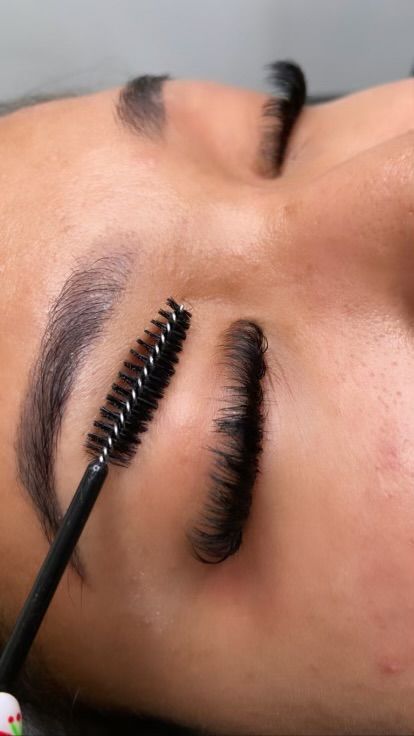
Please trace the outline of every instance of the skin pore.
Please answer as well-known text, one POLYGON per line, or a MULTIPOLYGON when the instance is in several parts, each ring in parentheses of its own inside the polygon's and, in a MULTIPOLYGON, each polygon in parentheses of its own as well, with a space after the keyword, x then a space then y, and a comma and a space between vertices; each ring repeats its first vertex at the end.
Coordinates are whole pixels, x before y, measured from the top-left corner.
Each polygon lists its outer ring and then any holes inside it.
POLYGON ((370 89, 324 105, 304 108, 292 132, 281 172, 270 179, 255 164, 264 94, 207 82, 168 80, 162 90, 168 121, 161 137, 138 137, 114 116, 119 90, 50 102, 21 110, 0 119, 0 281, 2 414, 0 423, 1 513, 0 581, 5 619, 13 623, 48 548, 38 517, 16 471, 16 435, 22 401, 52 305, 73 273, 121 259, 127 264, 126 289, 81 365, 64 415, 56 453, 56 493, 65 511, 87 463, 84 439, 131 345, 170 294, 192 310, 192 326, 175 376, 129 469, 113 468, 78 545, 87 570, 83 583, 72 568, 66 572, 38 636, 33 653, 82 700, 172 719, 222 735, 406 733, 414 728, 414 422, 414 338, 412 333, 414 274, 414 80, 410 79, 370 89), (222 397, 223 379, 218 354, 221 335, 239 318, 259 323, 268 340, 263 455, 240 551, 219 565, 204 565, 192 556, 185 533, 206 501, 213 421, 222 397))

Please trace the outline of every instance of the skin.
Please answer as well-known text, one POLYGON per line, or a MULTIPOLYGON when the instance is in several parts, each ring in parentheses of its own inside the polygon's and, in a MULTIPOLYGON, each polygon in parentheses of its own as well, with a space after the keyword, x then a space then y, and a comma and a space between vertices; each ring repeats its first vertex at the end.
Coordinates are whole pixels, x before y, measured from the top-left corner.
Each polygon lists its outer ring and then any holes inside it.
POLYGON ((28 495, 16 479, 14 436, 32 359, 37 352, 50 305, 74 267, 112 254, 127 252, 132 263, 127 292, 84 365, 67 410, 57 456, 58 496, 65 510, 86 465, 83 440, 132 341, 170 293, 193 312, 192 326, 175 376, 130 469, 113 469, 79 543, 89 574, 83 585, 72 570, 67 570, 36 641, 35 654, 82 700, 149 713, 223 734, 401 734, 414 729, 414 426, 413 253, 414 231, 414 80, 403 80, 304 110, 292 134, 281 176, 266 179, 253 166, 263 94, 205 82, 169 81, 164 89, 169 122, 162 142, 142 141, 115 122, 113 111, 117 90, 39 105, 7 116, 0 121, 1 355, 0 486, 0 579, 5 617, 12 623, 48 548, 28 495), (268 337, 265 444, 251 512, 240 551, 219 566, 203 565, 191 556, 185 533, 205 502, 212 426, 224 383, 217 357, 220 334, 240 317, 258 322, 268 337))

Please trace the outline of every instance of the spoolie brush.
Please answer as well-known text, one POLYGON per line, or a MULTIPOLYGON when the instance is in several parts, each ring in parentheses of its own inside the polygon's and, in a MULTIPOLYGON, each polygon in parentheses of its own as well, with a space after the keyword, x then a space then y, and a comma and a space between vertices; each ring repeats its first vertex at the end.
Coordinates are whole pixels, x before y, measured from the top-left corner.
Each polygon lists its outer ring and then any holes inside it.
POLYGON ((149 340, 136 339, 140 350, 130 349, 131 360, 124 361, 124 370, 119 372, 118 381, 112 384, 112 392, 107 395, 105 405, 100 408, 101 419, 93 423, 98 432, 89 433, 86 445, 89 452, 102 463, 107 461, 120 465, 127 465, 137 446, 140 442, 140 435, 145 432, 160 399, 175 370, 174 366, 178 361, 177 355, 182 349, 182 344, 189 326, 191 315, 171 298, 166 301, 171 308, 170 313, 160 308, 159 313, 166 321, 164 322, 154 319, 150 321, 159 332, 144 330, 149 340))
POLYGON ((151 320, 154 330, 145 330, 148 340, 137 339, 138 349, 130 349, 130 360, 124 362, 123 368, 100 410, 100 419, 94 422, 94 431, 88 434, 86 444, 87 451, 94 457, 86 469, 75 494, 64 516, 58 531, 17 620, 15 626, 0 658, 0 716, 9 708, 16 710, 18 703, 9 693, 9 689, 23 664, 52 598, 81 534, 108 473, 108 463, 125 466, 130 460, 140 442, 140 435, 145 431, 173 374, 192 315, 170 297, 167 301, 170 311, 159 309, 160 319, 151 320))

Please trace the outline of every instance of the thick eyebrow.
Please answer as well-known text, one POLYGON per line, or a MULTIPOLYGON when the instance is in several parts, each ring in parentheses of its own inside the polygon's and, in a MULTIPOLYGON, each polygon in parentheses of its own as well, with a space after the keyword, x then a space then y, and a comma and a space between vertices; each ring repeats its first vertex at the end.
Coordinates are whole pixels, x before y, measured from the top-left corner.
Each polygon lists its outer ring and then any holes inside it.
POLYGON ((164 83, 171 78, 167 73, 163 75, 143 75, 130 80, 120 91, 116 106, 116 112, 117 118, 123 125, 139 135, 152 139, 160 137, 165 127, 166 121, 166 111, 162 93, 164 83))
MULTIPOLYGON (((46 537, 50 543, 57 531, 63 515, 55 488, 55 464, 57 445, 65 408, 72 392, 79 371, 93 345, 101 334, 117 303, 125 290, 132 258, 127 253, 99 258, 87 267, 73 271, 66 281, 49 311, 46 327, 40 343, 38 354, 31 369, 25 395, 23 399, 15 444, 18 475, 34 506, 46 537)), ((77 551, 70 562, 80 577, 84 578, 83 565, 77 551)))

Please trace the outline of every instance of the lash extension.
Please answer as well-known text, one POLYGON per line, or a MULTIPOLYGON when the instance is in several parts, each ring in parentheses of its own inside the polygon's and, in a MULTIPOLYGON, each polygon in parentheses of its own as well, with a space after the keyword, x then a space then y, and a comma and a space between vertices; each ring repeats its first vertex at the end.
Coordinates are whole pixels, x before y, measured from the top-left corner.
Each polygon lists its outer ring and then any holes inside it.
POLYGON ((307 94, 307 85, 305 76, 300 66, 292 61, 277 61, 265 66, 268 71, 267 79, 275 91, 275 95, 266 101, 263 110, 264 119, 268 118, 278 121, 278 131, 272 129, 265 131, 262 155, 269 163, 273 174, 280 172, 291 133, 305 103, 307 94))
POLYGON ((139 435, 144 432, 174 372, 180 350, 190 324, 192 314, 170 297, 167 301, 170 311, 159 309, 161 320, 151 320, 157 331, 144 330, 150 341, 136 340, 145 354, 131 349, 132 360, 124 363, 125 370, 119 373, 119 381, 113 384, 112 391, 107 397, 107 404, 101 408, 101 416, 105 421, 96 421, 94 425, 98 432, 89 433, 86 445, 93 458, 86 468, 75 493, 18 617, 10 637, 0 657, 0 693, 5 704, 15 712, 21 708, 9 690, 23 664, 85 525, 108 474, 108 463, 127 465, 139 442, 139 435))
POLYGON ((250 511, 253 487, 259 470, 259 458, 262 452, 263 427, 264 423, 262 380, 266 372, 265 353, 267 349, 267 341, 260 327, 252 322, 240 320, 227 332, 224 347, 225 366, 235 378, 234 383, 226 387, 228 394, 228 405, 220 409, 220 417, 214 420, 216 435, 225 437, 226 443, 225 448, 209 447, 215 459, 215 467, 210 477, 211 483, 208 504, 197 525, 188 535, 195 557, 204 563, 217 564, 236 552, 241 545, 243 528, 250 511))

